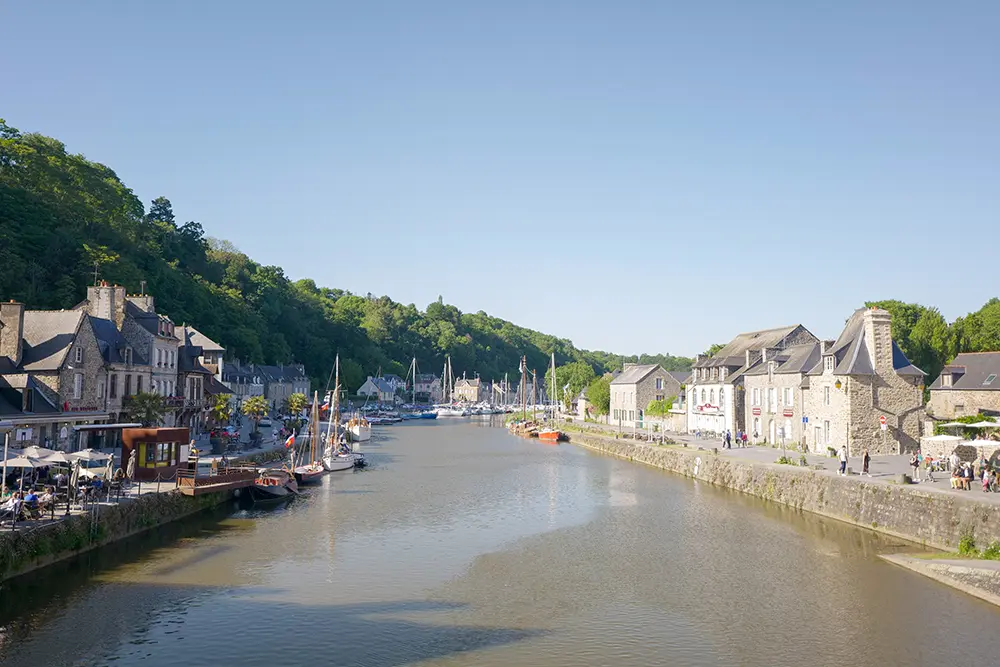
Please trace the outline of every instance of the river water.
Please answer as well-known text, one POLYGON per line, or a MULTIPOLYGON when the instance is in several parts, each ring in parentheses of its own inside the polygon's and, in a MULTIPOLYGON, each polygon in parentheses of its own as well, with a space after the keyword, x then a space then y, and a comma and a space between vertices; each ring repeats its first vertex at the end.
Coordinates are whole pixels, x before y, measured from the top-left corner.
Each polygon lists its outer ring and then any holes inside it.
POLYGON ((230 507, 5 584, 0 593, 0 664, 45 667, 60 665, 147 665, 153 667, 204 665, 512 666, 785 665, 983 665, 1000 663, 1000 609, 877 559, 877 554, 910 548, 899 541, 567 445, 549 446, 466 420, 438 420, 381 428, 366 450, 372 463, 370 470, 335 474, 287 506, 267 511, 230 507))

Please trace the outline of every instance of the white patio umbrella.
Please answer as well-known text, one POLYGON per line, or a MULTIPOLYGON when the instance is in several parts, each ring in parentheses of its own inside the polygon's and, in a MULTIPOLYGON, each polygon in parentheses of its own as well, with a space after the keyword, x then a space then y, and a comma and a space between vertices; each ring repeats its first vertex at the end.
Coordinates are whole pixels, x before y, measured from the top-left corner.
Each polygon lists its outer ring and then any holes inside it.
POLYGON ((925 437, 924 440, 931 442, 957 442, 964 440, 959 436, 950 435, 944 434, 925 437))
POLYGON ((8 459, 4 462, 8 468, 34 468, 43 467, 47 464, 36 459, 24 456, 20 456, 8 459))
POLYGON ((69 455, 77 460, 90 462, 95 461, 105 461, 110 458, 112 458, 111 455, 103 453, 93 449, 90 448, 75 452, 69 455))
POLYGON ((133 481, 136 473, 137 453, 137 450, 132 450, 129 457, 126 470, 126 478, 131 481, 133 481))
POLYGON ((57 453, 53 450, 33 445, 22 450, 21 455, 29 458, 38 459, 42 459, 55 453, 57 453))
POLYGON ((42 462, 46 464, 70 464, 75 460, 65 452, 57 451, 41 459, 42 462))
POLYGON ((966 425, 967 427, 972 428, 1000 428, 1000 423, 988 421, 984 421, 977 422, 975 423, 966 425))
POLYGON ((962 427, 968 426, 968 424, 960 422, 950 422, 939 425, 943 428, 962 427))

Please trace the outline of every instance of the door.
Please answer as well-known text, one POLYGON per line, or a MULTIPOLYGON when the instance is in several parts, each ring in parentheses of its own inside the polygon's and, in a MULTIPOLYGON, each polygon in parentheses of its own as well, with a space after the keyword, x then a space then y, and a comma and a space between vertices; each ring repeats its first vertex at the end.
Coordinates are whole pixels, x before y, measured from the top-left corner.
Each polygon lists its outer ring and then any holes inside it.
POLYGON ((768 443, 773 445, 777 442, 776 437, 776 429, 774 420, 769 420, 769 436, 768 443))
POLYGON ((822 429, 817 425, 814 429, 814 452, 821 452, 822 433, 822 429))

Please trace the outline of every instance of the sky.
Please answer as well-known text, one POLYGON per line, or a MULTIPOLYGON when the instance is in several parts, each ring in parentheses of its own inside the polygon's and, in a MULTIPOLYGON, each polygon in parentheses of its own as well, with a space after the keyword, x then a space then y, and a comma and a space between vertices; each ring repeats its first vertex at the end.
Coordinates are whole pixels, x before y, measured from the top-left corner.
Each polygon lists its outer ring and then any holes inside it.
POLYGON ((483 311, 597 350, 693 355, 740 332, 800 323, 820 337, 835 338, 851 312, 868 300, 893 298, 936 306, 951 321, 998 295, 996 276, 1000 170, 1000 2, 853 0, 831 3, 725 0, 691 2, 555 0, 451 1, 115 2, 48 1, 0 3, 0 116, 17 129, 55 136, 74 151, 112 167, 144 202, 166 195, 179 221, 198 220, 210 236, 227 239, 260 263, 282 266, 288 276, 424 307, 440 295, 466 312, 483 311))

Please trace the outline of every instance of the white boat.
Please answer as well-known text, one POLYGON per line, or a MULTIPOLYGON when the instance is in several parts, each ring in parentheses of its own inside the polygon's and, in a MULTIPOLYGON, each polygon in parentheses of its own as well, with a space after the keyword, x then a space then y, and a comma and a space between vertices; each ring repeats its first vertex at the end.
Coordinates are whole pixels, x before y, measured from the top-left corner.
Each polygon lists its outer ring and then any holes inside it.
POLYGON ((353 442, 364 442, 371 440, 372 430, 370 422, 364 417, 357 416, 348 421, 346 425, 348 436, 353 442))
POLYGON ((469 412, 467 409, 459 407, 438 407, 435 411, 439 418, 446 417, 462 417, 469 416, 469 412))
POLYGON ((318 451, 320 422, 319 421, 319 412, 318 391, 314 395, 310 425, 310 463, 294 467, 293 472, 296 480, 300 485, 319 484, 325 471, 323 464, 319 461, 320 455, 318 451))
POLYGON ((339 376, 339 353, 335 363, 335 379, 332 403, 327 431, 324 438, 325 444, 324 453, 322 461, 323 466, 326 471, 339 471, 353 469, 357 463, 357 457, 361 456, 348 449, 346 442, 342 441, 341 436, 338 432, 340 418, 339 411, 339 397, 340 393, 339 376))

